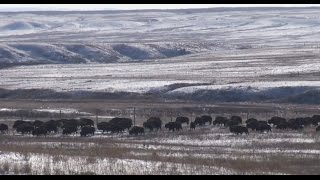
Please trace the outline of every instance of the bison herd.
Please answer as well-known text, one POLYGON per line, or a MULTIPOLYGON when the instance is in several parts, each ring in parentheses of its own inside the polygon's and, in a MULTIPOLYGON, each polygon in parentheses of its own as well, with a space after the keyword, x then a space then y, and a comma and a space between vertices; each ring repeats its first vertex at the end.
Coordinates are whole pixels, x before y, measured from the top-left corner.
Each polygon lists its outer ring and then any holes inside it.
MULTIPOLYGON (((320 131, 320 126, 318 126, 320 122, 320 115, 315 115, 311 117, 306 117, 290 119, 286 119, 281 117, 273 117, 267 121, 263 121, 253 118, 247 119, 244 123, 241 117, 237 116, 231 116, 230 118, 218 116, 213 120, 211 116, 206 115, 194 118, 196 119, 190 122, 189 117, 177 117, 175 121, 166 123, 164 127, 170 131, 181 131, 183 128, 182 124, 188 124, 191 130, 193 130, 197 127, 205 126, 207 122, 210 125, 229 128, 230 132, 237 135, 245 133, 245 134, 249 134, 249 130, 260 132, 271 132, 272 128, 283 130, 289 129, 294 130, 300 130, 307 126, 317 126, 315 131, 320 131)), ((86 118, 81 118, 79 119, 68 119, 52 120, 45 122, 37 120, 35 121, 27 121, 19 120, 15 121, 13 127, 14 131, 23 134, 31 134, 35 136, 45 136, 51 134, 61 133, 64 135, 75 135, 79 133, 82 137, 89 136, 93 136, 96 130, 95 125, 93 120, 86 118)), ((122 118, 116 117, 107 122, 101 122, 97 124, 97 129, 105 133, 120 133, 126 130, 128 131, 130 135, 135 135, 144 134, 145 130, 152 131, 160 131, 162 127, 162 120, 158 117, 150 117, 147 121, 143 122, 143 126, 134 126, 131 118, 122 118)), ((8 133, 8 126, 5 124, 0 124, 0 133, 4 134, 8 133)))

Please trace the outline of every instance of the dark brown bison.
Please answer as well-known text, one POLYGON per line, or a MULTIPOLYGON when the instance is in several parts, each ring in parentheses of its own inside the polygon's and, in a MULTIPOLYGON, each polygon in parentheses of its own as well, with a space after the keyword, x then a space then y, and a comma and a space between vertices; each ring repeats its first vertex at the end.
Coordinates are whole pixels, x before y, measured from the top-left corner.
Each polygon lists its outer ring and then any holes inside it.
POLYGON ((121 128, 121 131, 125 131, 123 130, 127 129, 129 130, 133 124, 133 123, 132 119, 128 118, 121 118, 117 117, 112 119, 108 122, 116 126, 121 128))
POLYGON ((268 124, 266 121, 252 121, 246 124, 248 125, 246 126, 249 130, 250 129, 262 132, 266 131, 269 132, 271 131, 271 126, 269 125, 268 124))
POLYGON ((62 122, 63 126, 62 124, 62 129, 65 129, 65 127, 72 127, 78 129, 80 125, 78 120, 74 119, 68 119, 66 120, 65 120, 62 122))
POLYGON ((23 134, 31 134, 33 132, 34 128, 34 126, 30 123, 25 123, 18 125, 16 129, 17 132, 23 134))
POLYGON ((0 124, 0 133, 3 134, 8 133, 8 125, 4 124, 0 124))
POLYGON ((144 128, 139 126, 134 126, 129 130, 129 134, 131 135, 135 134, 133 135, 144 134, 144 128))
POLYGON ((33 123, 34 127, 37 128, 43 125, 44 123, 44 122, 39 120, 35 120, 33 123))
POLYGON ((17 120, 16 122, 15 120, 13 127, 11 128, 16 129, 17 129, 18 126, 22 124, 29 124, 33 126, 33 124, 29 121, 17 120))
POLYGON ((252 130, 256 130, 257 127, 259 123, 257 122, 259 121, 250 121, 252 122, 248 122, 246 126, 247 128, 252 130))
POLYGON ((150 117, 147 121, 143 123, 143 127, 150 130, 151 131, 153 131, 153 129, 160 130, 162 126, 162 122, 160 118, 156 117, 150 117))
POLYGON ((204 119, 203 119, 200 117, 196 117, 194 122, 196 123, 194 124, 201 126, 205 125, 205 123, 204 119))
POLYGON ((48 133, 57 133, 58 131, 58 122, 54 120, 50 120, 50 121, 45 122, 42 126, 46 129, 48 133))
POLYGON ((160 130, 162 126, 162 122, 160 118, 158 117, 151 117, 146 121, 151 124, 154 130, 155 129, 160 130))
POLYGON ((276 126, 276 129, 279 129, 284 130, 288 128, 288 122, 283 122, 281 123, 276 126))
POLYGON ((286 119, 281 117, 272 117, 269 121, 268 119, 268 124, 272 124, 272 125, 276 126, 282 123, 286 122, 286 119))
POLYGON ((302 124, 300 125, 303 125, 304 127, 307 126, 313 125, 312 124, 312 118, 310 117, 305 117, 301 118, 301 120, 302 124))
POLYGON ((312 118, 312 124, 315 126, 319 125, 320 121, 320 115, 314 115, 310 118, 312 118))
POLYGON ((259 123, 259 121, 255 129, 257 130, 255 131, 260 131, 261 133, 266 131, 267 132, 271 132, 271 126, 265 123, 259 123))
POLYGON ((84 118, 80 118, 79 123, 80 127, 89 126, 93 127, 94 125, 94 121, 92 119, 84 118))
POLYGON ((258 120, 254 118, 251 118, 247 120, 244 122, 247 124, 254 122, 258 122, 258 120))
POLYGON ((297 122, 288 122, 288 128, 292 129, 293 130, 302 130, 304 128, 303 125, 302 125, 297 122))
POLYGON ((242 118, 239 116, 232 116, 230 119, 230 120, 238 122, 238 124, 242 124, 242 118))
POLYGON ((169 131, 173 130, 172 131, 178 130, 176 131, 178 131, 182 130, 182 126, 181 123, 177 122, 167 122, 169 123, 165 124, 165 128, 170 130, 169 131))
POLYGON ((189 125, 189 118, 187 117, 177 117, 176 120, 176 122, 178 122, 182 124, 185 123, 189 125))
POLYGON ((196 127, 196 123, 195 122, 191 122, 190 125, 190 129, 193 129, 193 131, 196 127))
POLYGON ((227 121, 227 126, 229 127, 239 125, 241 124, 239 120, 235 119, 231 119, 227 121))
POLYGON ((153 131, 154 127, 154 123, 149 121, 143 123, 143 127, 150 130, 151 131, 153 131))
POLYGON ((227 125, 228 119, 226 117, 218 116, 217 116, 213 122, 213 125, 216 125, 223 126, 221 125, 226 126, 227 125))
POLYGON ((243 126, 232 126, 230 127, 229 128, 230 132, 236 134, 236 135, 243 134, 244 133, 249 134, 249 133, 247 128, 243 126))
POLYGON ((316 129, 317 133, 318 132, 320 131, 320 127, 319 125, 316 129))
POLYGON ((72 126, 64 125, 63 129, 62 134, 65 135, 77 134, 77 130, 78 130, 76 126, 72 126))
POLYGON ((204 123, 210 122, 209 123, 210 126, 212 123, 212 117, 208 115, 204 115, 200 117, 203 119, 204 123))
POLYGON ((114 123, 110 123, 110 121, 108 127, 107 125, 108 129, 107 127, 107 132, 115 133, 119 133, 124 131, 126 129, 121 125, 123 124, 114 123))
POLYGON ((108 130, 109 122, 101 122, 97 124, 97 129, 102 131, 105 132, 108 130))
POLYGON ((125 130, 125 128, 121 123, 109 122, 102 122, 97 124, 98 129, 103 131, 104 132, 119 133, 125 130))
POLYGON ((81 128, 80 136, 84 137, 87 136, 93 136, 95 132, 95 128, 89 125, 90 126, 85 126, 81 128))
POLYGON ((47 134, 47 129, 45 127, 41 126, 42 127, 38 127, 33 130, 32 133, 33 136, 39 136, 43 135, 46 136, 47 134))

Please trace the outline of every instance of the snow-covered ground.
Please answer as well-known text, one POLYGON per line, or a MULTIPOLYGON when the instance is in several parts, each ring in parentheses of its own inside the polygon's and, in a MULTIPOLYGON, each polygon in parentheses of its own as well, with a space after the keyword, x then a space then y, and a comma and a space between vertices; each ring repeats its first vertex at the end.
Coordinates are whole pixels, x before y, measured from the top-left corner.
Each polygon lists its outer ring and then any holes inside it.
POLYGON ((146 131, 146 135, 131 136, 126 133, 121 135, 98 134, 92 137, 85 138, 76 136, 69 137, 50 135, 46 137, 16 136, 7 137, 3 136, 0 145, 0 174, 107 174, 230 174, 319 174, 319 136, 315 131, 315 127, 307 127, 302 131, 280 130, 273 129, 271 133, 262 133, 251 131, 249 135, 233 135, 226 129, 207 125, 191 132, 186 126, 182 132, 169 132, 165 129, 158 133, 146 131))
MULTIPOLYGON (((200 10, 162 11, 158 12, 148 11, 130 11, 78 13, 0 13, 0 61, 3 65, 25 63, 40 63, 45 65, 21 66, 0 70, 0 88, 12 90, 21 89, 49 89, 60 92, 82 91, 97 92, 112 92, 157 93, 166 98, 174 98, 189 97, 194 100, 243 101, 248 99, 257 101, 286 99, 291 98, 290 102, 301 102, 300 99, 310 98, 310 94, 320 94, 319 88, 320 82, 318 77, 320 73, 319 52, 319 8, 254 9, 248 10, 237 9, 222 9, 200 10)), ((305 103, 320 103, 320 101, 306 100, 305 103)), ((4 93, 4 97, 11 97, 9 93, 4 93)))
MULTIPOLYGON (((67 109, 63 108, 59 109, 55 109, 49 108, 51 109, 32 109, 32 112, 36 113, 39 112, 55 113, 57 114, 61 113, 66 114, 73 114, 73 113, 81 115, 92 115, 92 114, 85 112, 79 112, 78 110, 74 109, 67 109)), ((1 112, 13 112, 18 111, 23 109, 4 108, 1 108, 0 111, 1 112)))
POLYGON ((218 92, 220 101, 232 101, 234 97, 221 97, 222 92, 228 92, 234 95, 240 92, 245 93, 242 99, 248 99, 249 96, 253 95, 251 100, 266 96, 270 99, 274 99, 285 98, 289 96, 302 94, 312 90, 318 91, 320 86, 320 82, 318 78, 320 64, 317 60, 319 56, 316 52, 309 52, 310 49, 302 49, 292 52, 288 49, 281 51, 272 48, 264 53, 259 50, 246 50, 238 51, 234 54, 226 54, 228 51, 217 53, 206 53, 198 56, 190 55, 183 58, 177 57, 155 61, 151 61, 135 63, 88 64, 69 64, 22 66, 5 69, 0 70, 0 87, 6 89, 12 90, 21 89, 49 89, 60 92, 75 92, 79 91, 100 92, 111 92, 158 93, 168 97, 177 97, 182 95, 188 97, 204 92, 208 92, 213 91, 212 96, 218 92))

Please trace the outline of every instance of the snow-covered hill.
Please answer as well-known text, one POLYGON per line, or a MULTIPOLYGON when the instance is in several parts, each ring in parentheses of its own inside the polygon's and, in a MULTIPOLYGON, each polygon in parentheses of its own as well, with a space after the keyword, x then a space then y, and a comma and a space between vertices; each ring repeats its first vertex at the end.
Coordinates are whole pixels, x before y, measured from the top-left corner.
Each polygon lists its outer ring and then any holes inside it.
MULTIPOLYGON (((268 101, 320 103, 311 97, 319 97, 320 53, 320 8, 235 8, 195 10, 159 10, 125 11, 63 12, 22 12, 0 13, 0 67, 20 66, 0 70, 0 97, 20 97, 26 90, 28 95, 30 90, 45 91, 38 97, 46 97, 55 93, 73 93, 72 97, 92 96, 92 93, 129 93, 146 94, 164 98, 206 101, 268 101)), ((58 94, 57 97, 70 97, 64 94, 58 94)))
POLYGON ((12 63, 15 65, 19 65, 19 63, 25 63, 27 62, 41 64, 49 64, 56 63, 67 64, 90 63, 105 63, 126 62, 147 60, 168 58, 171 57, 186 55, 199 52, 199 47, 203 51, 207 51, 211 49, 198 44, 196 48, 190 48, 190 44, 183 43, 175 44, 171 43, 153 44, 92 44, 62 43, 58 44, 44 43, 18 43, 0 43, 0 62, 12 63))
POLYGON ((254 48, 261 48, 267 46, 279 47, 288 46, 298 46, 308 44, 316 45, 319 35, 318 31, 320 27, 319 19, 320 15, 319 8, 312 8, 235 8, 225 9, 221 8, 190 10, 168 10, 154 11, 150 10, 138 11, 122 11, 64 12, 0 12, 0 53, 0 62, 65 63, 112 62, 136 60, 159 59, 207 51, 212 51, 254 48))

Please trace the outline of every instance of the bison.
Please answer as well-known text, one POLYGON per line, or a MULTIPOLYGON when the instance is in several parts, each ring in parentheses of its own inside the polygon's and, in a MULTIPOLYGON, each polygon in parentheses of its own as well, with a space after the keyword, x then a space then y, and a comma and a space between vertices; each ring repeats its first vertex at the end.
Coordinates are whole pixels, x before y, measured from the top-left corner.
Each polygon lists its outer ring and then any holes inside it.
POLYGON ((134 126, 129 130, 129 134, 131 135, 135 134, 133 135, 144 134, 144 128, 139 126, 134 126))
POLYGON ((230 127, 229 128, 230 132, 236 134, 236 135, 243 134, 244 133, 249 134, 249 133, 247 128, 243 126, 232 126, 230 127))
POLYGON ((286 119, 281 117, 272 117, 269 121, 268 119, 268 124, 272 124, 272 125, 276 126, 282 123, 286 122, 286 119))
POLYGON ((72 127, 78 129, 78 128, 80 125, 78 120, 74 119, 67 119, 69 120, 65 120, 61 123, 64 125, 60 126, 63 128, 61 129, 65 129, 65 127, 72 127))
POLYGON ((120 126, 122 130, 120 131, 126 130, 124 129, 128 129, 129 130, 133 124, 133 123, 132 119, 128 118, 121 118, 117 117, 112 119, 109 121, 109 123, 119 125, 119 128, 120 126))
POLYGON ((232 116, 230 119, 230 120, 238 122, 240 124, 242 124, 242 118, 238 116, 232 116))
POLYGON ((305 117, 301 118, 302 125, 305 126, 310 126, 312 123, 312 118, 310 117, 305 117))
POLYGON ((168 128, 170 132, 172 130, 173 131, 177 130, 178 131, 182 130, 182 126, 181 123, 177 122, 170 122, 166 124, 165 123, 165 127, 167 130, 168 128))
POLYGON ((288 122, 283 122, 279 124, 276 126, 276 129, 279 129, 283 130, 288 128, 288 122))
POLYGON ((160 130, 162 126, 162 122, 160 118, 158 117, 151 117, 146 121, 151 124, 154 130, 155 129, 160 130))
POLYGON ((85 126, 89 126, 93 127, 94 125, 94 121, 92 119, 84 118, 80 118, 79 123, 79 124, 81 128, 85 126))
POLYGON ((8 133, 8 125, 4 124, 0 124, 0 133, 5 134, 3 133, 8 133))
POLYGON ((320 115, 314 115, 310 118, 312 118, 312 124, 315 126, 319 125, 320 121, 320 115))
POLYGON ((105 132, 107 131, 109 126, 109 122, 101 122, 97 124, 97 129, 102 131, 105 132))
POLYGON ((253 130, 257 130, 256 129, 259 123, 257 122, 259 121, 252 121, 248 123, 247 123, 246 127, 249 129, 253 130))
POLYGON ((223 125, 226 126, 226 125, 228 121, 229 120, 225 117, 219 116, 217 116, 213 122, 213 125, 221 125, 219 126, 223 125))
POLYGON ((24 123, 19 125, 18 125, 16 129, 16 131, 22 134, 31 134, 34 129, 34 126, 30 123, 24 123))
POLYGON ((57 133, 58 131, 58 122, 54 120, 50 120, 50 121, 45 122, 43 125, 49 134, 50 133, 57 133))
POLYGON ((77 134, 77 127, 73 126, 65 126, 64 125, 62 134, 65 135, 77 134))
POLYGON ((85 126, 81 128, 80 136, 81 135, 82 137, 89 136, 87 135, 93 136, 95 132, 95 128, 89 125, 90 126, 85 126))
POLYGON ((154 123, 152 122, 148 121, 143 123, 143 127, 150 130, 151 131, 153 131, 154 125, 154 123))
POLYGON ((209 123, 210 126, 212 123, 212 117, 208 115, 204 115, 200 117, 203 119, 204 123, 210 122, 209 123))
POLYGON ((240 119, 236 120, 238 119, 231 119, 227 121, 227 126, 229 127, 239 125, 241 124, 239 120, 240 119))
POLYGON ((201 126, 205 125, 205 123, 204 119, 203 119, 200 117, 196 117, 194 122, 196 123, 194 124, 201 126))
POLYGON ((288 123, 288 127, 293 130, 302 130, 303 129, 303 125, 298 124, 300 123, 290 122, 292 123, 288 123))
POLYGON ((196 127, 196 123, 195 122, 191 122, 190 125, 190 129, 193 129, 193 131, 196 127))
POLYGON ((254 118, 251 118, 245 121, 246 125, 247 124, 255 122, 258 122, 258 120, 254 118))
POLYGON ((176 122, 178 122, 182 124, 185 123, 188 125, 189 125, 189 118, 187 117, 177 117, 176 120, 176 122))
POLYGON ((42 127, 38 127, 33 130, 32 133, 33 136, 39 136, 43 135, 46 136, 47 134, 47 129, 45 127, 41 126, 42 127))
POLYGON ((270 132, 271 132, 271 126, 265 123, 258 123, 256 129, 256 131, 260 131, 261 133, 265 131, 270 132))
POLYGON ((143 123, 143 127, 150 130, 150 131, 154 131, 152 130, 155 129, 160 130, 162 126, 162 122, 160 118, 156 117, 150 117, 147 121, 143 123))
POLYGON ((114 123, 110 123, 110 121, 107 127, 107 132, 115 133, 119 133, 125 130, 125 128, 121 125, 123 124, 114 123))
POLYGON ((125 130, 125 128, 121 123, 117 123, 113 121, 114 122, 102 122, 97 124, 98 129, 103 131, 104 132, 118 133, 125 130))
POLYGON ((37 128, 38 128, 44 124, 44 122, 39 120, 35 120, 33 123, 34 127, 37 128))
POLYGON ((32 123, 28 121, 18 120, 16 122, 15 120, 13 127, 11 128, 16 129, 17 129, 18 126, 26 123, 32 125, 34 125, 32 123))
POLYGON ((316 129, 317 132, 320 131, 320 127, 319 125, 316 129))

